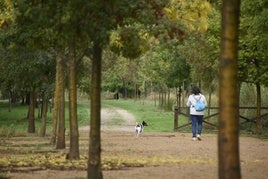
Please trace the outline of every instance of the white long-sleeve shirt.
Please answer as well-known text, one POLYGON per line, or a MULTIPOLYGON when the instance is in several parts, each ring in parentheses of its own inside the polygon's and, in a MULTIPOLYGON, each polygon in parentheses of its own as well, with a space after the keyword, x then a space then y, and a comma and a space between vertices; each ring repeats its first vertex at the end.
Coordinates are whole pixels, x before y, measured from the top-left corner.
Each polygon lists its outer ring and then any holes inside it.
POLYGON ((191 94, 188 98, 186 105, 189 107, 190 107, 190 115, 204 115, 204 111, 196 111, 195 108, 196 101, 200 99, 205 105, 206 106, 207 106, 207 102, 205 96, 200 93, 200 94, 197 95, 191 94))

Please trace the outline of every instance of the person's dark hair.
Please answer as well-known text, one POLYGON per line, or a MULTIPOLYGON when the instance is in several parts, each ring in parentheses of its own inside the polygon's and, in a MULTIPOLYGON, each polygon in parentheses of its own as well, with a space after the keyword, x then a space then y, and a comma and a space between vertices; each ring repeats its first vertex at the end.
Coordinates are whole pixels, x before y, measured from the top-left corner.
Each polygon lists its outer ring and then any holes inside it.
POLYGON ((192 89, 192 94, 197 95, 202 92, 200 90, 197 86, 196 87, 195 85, 192 89))

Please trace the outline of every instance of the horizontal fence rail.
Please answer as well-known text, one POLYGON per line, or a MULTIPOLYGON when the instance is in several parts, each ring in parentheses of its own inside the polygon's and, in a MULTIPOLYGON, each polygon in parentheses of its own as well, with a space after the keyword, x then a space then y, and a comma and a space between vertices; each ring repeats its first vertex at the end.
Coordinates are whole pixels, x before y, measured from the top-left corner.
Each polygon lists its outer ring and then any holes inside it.
MULTIPOLYGON (((178 126, 179 116, 180 115, 182 115, 188 117, 189 115, 189 107, 175 107, 174 112, 174 130, 178 130, 179 129, 187 126, 192 124, 192 122, 190 120, 188 123, 178 126)), ((203 122, 216 128, 219 126, 208 121, 210 119, 214 117, 219 115, 219 107, 207 107, 207 114, 204 116, 203 121, 203 122), (218 111, 212 114, 211 115, 211 110, 218 110, 218 111)), ((251 122, 252 123, 256 123, 257 117, 258 116, 255 116, 252 118, 247 117, 240 114, 239 115, 239 119, 243 119, 244 121, 240 123, 240 125, 251 122)), ((240 108, 239 106, 239 111, 242 110, 256 110, 257 108, 258 107, 241 106, 240 108)), ((268 117, 268 112, 265 113, 260 115, 260 118, 268 117)), ((268 107, 262 107, 259 109, 264 110, 268 110, 268 107)))

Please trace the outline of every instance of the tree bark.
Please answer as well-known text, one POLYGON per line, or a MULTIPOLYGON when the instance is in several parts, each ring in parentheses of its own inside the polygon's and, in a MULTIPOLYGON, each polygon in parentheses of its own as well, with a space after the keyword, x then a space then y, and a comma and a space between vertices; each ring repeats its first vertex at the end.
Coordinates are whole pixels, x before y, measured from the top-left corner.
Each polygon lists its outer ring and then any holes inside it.
POLYGON ((47 116, 48 100, 48 99, 43 98, 42 109, 42 122, 40 132, 40 136, 43 137, 46 135, 46 128, 47 116))
POLYGON ((35 133, 35 118, 34 120, 35 114, 34 116, 35 110, 35 94, 33 90, 31 93, 30 91, 30 99, 29 112, 29 116, 28 120, 29 118, 28 129, 28 133, 35 133))
POLYGON ((127 89, 125 80, 123 77, 122 81, 123 85, 123 98, 126 99, 127 97, 127 89))
POLYGON ((261 134, 262 133, 261 129, 262 131, 261 120, 261 105, 262 107, 261 102, 261 88, 260 83, 258 83, 256 84, 257 98, 257 103, 256 118, 256 132, 257 134, 261 134))
POLYGON ((79 134, 78 130, 77 111, 77 87, 76 89, 77 81, 76 77, 77 71, 76 65, 77 67, 76 61, 74 57, 73 57, 69 59, 69 111, 70 131, 70 148, 69 153, 67 158, 71 160, 79 159, 79 134))
POLYGON ((9 99, 8 112, 11 112, 12 106, 12 91, 9 91, 9 99))
POLYGON ((100 44, 95 42, 93 48, 92 70, 91 92, 90 96, 91 100, 90 107, 90 134, 89 139, 90 137, 89 146, 89 153, 87 174, 87 178, 90 179, 101 179, 103 178, 102 174, 101 165, 101 137, 100 130, 101 112, 100 114, 101 106, 101 97, 100 93, 101 89, 101 69, 102 49, 100 45, 100 44))
POLYGON ((239 147, 239 100, 237 76, 237 66, 238 44, 238 34, 239 16, 240 0, 223 0, 222 19, 221 49, 220 66, 220 80, 219 103, 220 108, 219 123, 218 143, 219 173, 219 179, 237 179, 241 178, 240 170, 239 147))
POLYGON ((54 145, 56 144, 57 130, 58 123, 59 107, 59 77, 61 73, 60 74, 61 59, 58 55, 56 58, 56 74, 54 92, 53 106, 53 110, 52 127, 52 134, 50 142, 50 144, 54 145))
POLYGON ((56 148, 59 149, 63 149, 66 147, 65 142, 65 76, 64 63, 64 59, 61 58, 59 69, 59 79, 58 77, 59 83, 59 100, 58 104, 59 106, 58 121, 59 125, 58 128, 58 132, 56 144, 56 148))

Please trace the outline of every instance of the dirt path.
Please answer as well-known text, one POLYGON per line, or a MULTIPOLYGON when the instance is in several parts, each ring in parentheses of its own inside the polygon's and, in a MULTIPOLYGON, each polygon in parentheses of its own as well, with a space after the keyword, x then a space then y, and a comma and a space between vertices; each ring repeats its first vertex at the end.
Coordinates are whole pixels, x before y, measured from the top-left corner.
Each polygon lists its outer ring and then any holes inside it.
MULTIPOLYGON (((101 130, 104 131, 126 131, 131 132, 129 131, 134 131, 134 127, 136 123, 136 119, 134 115, 123 109, 119 108, 105 108, 101 110, 101 130)), ((84 126, 79 128, 80 131, 87 131, 89 130, 89 126, 84 126)))
MULTIPOLYGON (((191 141, 191 133, 181 133, 177 132, 171 133, 159 133, 161 132, 150 133, 145 130, 141 138, 135 138, 133 134, 136 120, 134 116, 124 110, 116 108, 102 110, 102 160, 113 159, 120 161, 126 161, 125 167, 118 170, 103 170, 104 179, 184 179, 186 178, 213 179, 217 178, 218 173, 217 168, 218 163, 217 158, 217 136, 214 134, 206 134, 204 130, 203 141, 191 141), (140 164, 135 167, 126 164, 133 162, 140 164)), ((243 179, 266 179, 268 174, 268 141, 249 137, 240 137, 240 149, 241 171, 243 179)), ((33 171, 29 173, 22 173, 17 172, 8 174, 13 179, 22 179, 26 178, 33 179, 37 178, 44 179, 65 179, 86 178, 87 174, 86 170, 82 171, 78 170, 71 170, 67 171, 57 170, 50 170, 47 169, 39 171, 33 171)), ((87 155, 88 145, 88 133, 89 127, 80 127, 80 149, 82 155, 87 155)))

